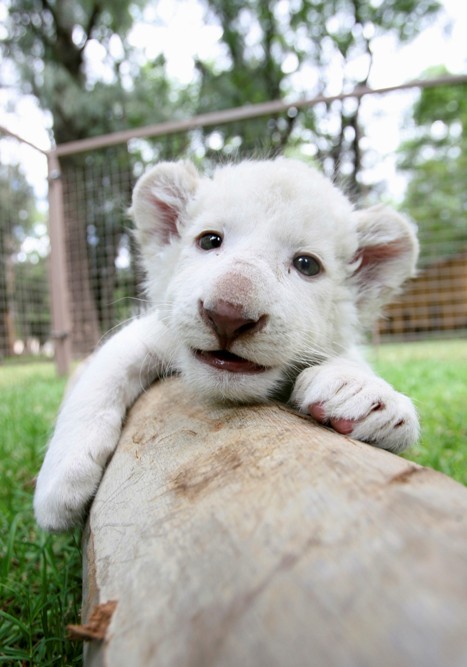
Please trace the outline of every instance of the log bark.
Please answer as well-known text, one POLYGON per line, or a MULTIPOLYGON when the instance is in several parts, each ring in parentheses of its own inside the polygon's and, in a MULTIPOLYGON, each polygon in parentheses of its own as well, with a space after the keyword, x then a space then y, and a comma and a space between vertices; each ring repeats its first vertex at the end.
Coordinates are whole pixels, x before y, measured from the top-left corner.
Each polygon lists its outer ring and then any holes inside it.
POLYGON ((278 404, 237 407, 203 405, 174 378, 158 383, 139 399, 129 415, 119 446, 108 467, 92 507, 84 536, 84 637, 88 619, 94 633, 85 644, 85 666, 142 667, 464 667, 467 663, 467 490, 444 475, 330 431, 278 404), (96 633, 100 609, 106 619, 96 633))

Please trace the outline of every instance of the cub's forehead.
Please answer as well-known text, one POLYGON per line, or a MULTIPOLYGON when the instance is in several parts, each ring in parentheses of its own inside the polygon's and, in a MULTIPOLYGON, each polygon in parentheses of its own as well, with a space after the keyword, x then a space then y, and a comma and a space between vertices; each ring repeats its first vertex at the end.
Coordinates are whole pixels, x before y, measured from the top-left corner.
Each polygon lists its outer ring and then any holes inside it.
POLYGON ((338 233, 351 232, 352 206, 345 196, 325 177, 317 170, 297 161, 281 158, 271 161, 245 162, 217 169, 212 179, 202 178, 190 213, 195 217, 199 217, 210 224, 221 223, 225 221, 239 225, 268 227, 273 224, 276 228, 278 224, 287 225, 289 233, 294 232, 299 235, 315 234, 321 230, 330 233, 338 233))

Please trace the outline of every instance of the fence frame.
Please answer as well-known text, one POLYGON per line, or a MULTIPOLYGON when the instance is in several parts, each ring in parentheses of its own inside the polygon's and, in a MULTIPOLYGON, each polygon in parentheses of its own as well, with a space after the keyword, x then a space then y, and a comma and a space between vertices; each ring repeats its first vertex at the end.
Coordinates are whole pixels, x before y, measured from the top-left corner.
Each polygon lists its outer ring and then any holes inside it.
POLYGON ((69 373, 72 358, 71 337, 71 318, 66 261, 63 188, 62 184, 59 160, 55 151, 51 151, 48 155, 49 221, 49 233, 51 246, 49 268, 49 282, 52 316, 52 338, 54 342, 55 361, 58 375, 63 376, 69 373))
POLYGON ((71 319, 69 295, 69 288, 67 280, 64 229, 64 203, 61 176, 60 158, 88 151, 124 144, 133 139, 161 137, 186 132, 203 127, 209 127, 227 124, 231 122, 276 115, 295 109, 307 109, 322 103, 330 104, 334 101, 350 98, 360 99, 367 95, 381 95, 416 88, 421 89, 449 85, 458 85, 467 83, 467 74, 438 76, 430 79, 418 79, 398 85, 376 88, 360 86, 350 91, 334 95, 322 95, 290 101, 276 100, 198 115, 184 120, 163 123, 111 133, 98 137, 63 143, 46 151, 5 128, 0 127, 0 132, 16 139, 32 147, 46 156, 48 164, 50 257, 49 266, 49 281, 52 316, 52 337, 54 341, 56 367, 58 375, 68 375, 72 361, 71 338, 71 319))

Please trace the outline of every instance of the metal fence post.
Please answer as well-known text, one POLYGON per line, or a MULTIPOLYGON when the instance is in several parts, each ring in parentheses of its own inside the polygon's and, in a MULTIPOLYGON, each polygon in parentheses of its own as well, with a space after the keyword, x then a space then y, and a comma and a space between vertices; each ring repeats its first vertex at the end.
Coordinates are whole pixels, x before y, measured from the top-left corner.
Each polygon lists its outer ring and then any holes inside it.
POLYGON ((51 246, 49 269, 50 292, 52 317, 52 337, 54 341, 56 369, 59 376, 68 374, 72 357, 71 342, 71 318, 69 308, 70 302, 69 298, 66 265, 65 235, 64 222, 63 191, 59 159, 53 150, 48 155, 49 229, 50 242, 51 246))

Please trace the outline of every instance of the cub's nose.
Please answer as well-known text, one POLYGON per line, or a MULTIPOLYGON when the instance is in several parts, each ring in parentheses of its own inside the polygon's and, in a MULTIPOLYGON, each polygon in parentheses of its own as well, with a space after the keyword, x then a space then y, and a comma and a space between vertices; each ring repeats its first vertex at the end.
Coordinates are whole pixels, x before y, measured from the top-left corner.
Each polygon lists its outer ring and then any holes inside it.
POLYGON ((199 301, 199 311, 203 320, 214 332, 218 339, 222 349, 226 349, 231 343, 241 335, 254 333, 262 329, 265 325, 267 319, 267 315, 262 315, 257 319, 248 318, 244 316, 244 312, 241 305, 231 303, 224 300, 219 300, 210 308, 205 308, 203 301, 199 301))

